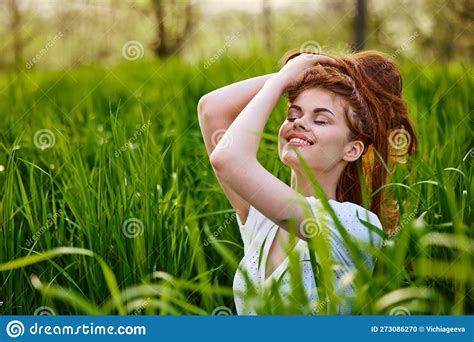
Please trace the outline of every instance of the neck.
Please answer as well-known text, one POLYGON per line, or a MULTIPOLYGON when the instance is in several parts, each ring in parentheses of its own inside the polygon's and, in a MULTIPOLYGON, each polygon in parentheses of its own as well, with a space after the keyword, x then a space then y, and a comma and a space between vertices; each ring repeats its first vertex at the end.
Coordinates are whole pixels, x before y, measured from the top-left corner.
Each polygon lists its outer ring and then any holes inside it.
MULTIPOLYGON (((330 172, 322 172, 314 171, 314 175, 328 199, 336 200, 336 193, 338 181, 340 174, 342 173, 335 168, 330 172)), ((306 197, 311 196, 317 197, 310 181, 305 174, 299 171, 292 170, 291 179, 291 188, 296 191, 300 193, 306 197)))

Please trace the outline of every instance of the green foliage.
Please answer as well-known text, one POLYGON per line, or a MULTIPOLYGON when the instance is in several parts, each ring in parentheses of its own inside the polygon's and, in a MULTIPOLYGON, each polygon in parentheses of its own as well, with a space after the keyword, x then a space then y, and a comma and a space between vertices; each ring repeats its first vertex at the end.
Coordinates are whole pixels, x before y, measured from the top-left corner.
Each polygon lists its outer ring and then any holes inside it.
MULTIPOLYGON (((0 78, 1 141, 0 170, 1 203, 0 252, 0 297, 2 314, 32 314, 36 308, 46 305, 63 314, 206 314, 223 305, 234 310, 231 285, 236 268, 243 255, 240 233, 232 210, 212 172, 198 125, 196 107, 201 95, 224 84, 276 70, 274 59, 259 56, 232 60, 223 55, 218 61, 205 68, 174 59, 152 63, 133 62, 112 68, 90 67, 51 73, 25 73, 5 75, 0 78)), ((357 314, 458 314, 473 313, 473 268, 472 151, 472 70, 462 65, 417 65, 408 63, 402 66, 406 99, 418 132, 419 152, 405 165, 399 165, 389 184, 398 200, 401 215, 398 235, 385 241, 381 251, 362 246, 378 258, 375 270, 370 278, 362 264, 355 277, 357 299, 352 311, 357 314)), ((274 111, 262 140, 259 160, 274 174, 288 182, 289 172, 278 159, 275 135, 283 117, 283 100, 274 111)), ((273 289, 273 296, 262 298, 262 313, 313 313, 307 306, 283 305, 273 289)), ((320 272, 327 284, 320 292, 334 301, 333 285, 326 268, 320 272)), ((317 314, 334 313, 334 306, 323 302, 317 314)), ((319 255, 328 255, 322 242, 314 241, 309 245, 319 247, 319 255)), ((322 265, 330 266, 330 260, 323 260, 322 265)), ((291 256, 290 265, 299 266, 291 256)), ((293 299, 301 298, 301 293, 294 293, 293 299)))

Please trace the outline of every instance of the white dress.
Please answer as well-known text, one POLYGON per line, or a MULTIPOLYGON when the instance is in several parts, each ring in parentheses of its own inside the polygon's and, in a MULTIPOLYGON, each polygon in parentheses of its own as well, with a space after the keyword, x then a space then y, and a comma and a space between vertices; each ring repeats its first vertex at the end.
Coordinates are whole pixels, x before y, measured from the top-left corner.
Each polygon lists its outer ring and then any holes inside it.
MULTIPOLYGON (((289 282, 289 272, 283 272, 288 269, 289 258, 287 257, 265 281, 265 269, 268 253, 279 227, 250 205, 248 216, 244 226, 237 214, 237 218, 244 246, 244 256, 235 275, 233 282, 234 299, 238 315, 257 315, 256 310, 252 306, 252 301, 246 301, 245 291, 248 289, 241 270, 246 270, 250 280, 257 291, 262 291, 269 286, 272 281, 279 279, 283 275, 281 285, 278 290, 283 301, 290 291, 289 282)), ((348 233, 361 242, 372 243, 374 247, 380 248, 383 242, 381 237, 367 228, 356 216, 357 211, 360 219, 367 221, 382 230, 382 226, 377 215, 354 203, 329 200, 331 206, 348 233)), ((334 262, 342 266, 334 271, 335 275, 335 289, 350 298, 353 294, 353 284, 347 285, 347 276, 345 283, 343 276, 345 272, 356 269, 349 252, 344 245, 342 238, 329 214, 326 214, 329 230, 328 239, 331 249, 334 262)), ((316 307, 318 298, 315 277, 311 266, 307 242, 299 238, 294 250, 299 252, 302 271, 303 286, 309 299, 316 307)), ((321 201, 312 196, 306 198, 310 205, 315 218, 320 215, 321 201)), ((373 271, 374 261, 369 253, 360 249, 369 271, 373 271)), ((351 304, 340 304, 338 308, 340 314, 350 313, 351 304)))

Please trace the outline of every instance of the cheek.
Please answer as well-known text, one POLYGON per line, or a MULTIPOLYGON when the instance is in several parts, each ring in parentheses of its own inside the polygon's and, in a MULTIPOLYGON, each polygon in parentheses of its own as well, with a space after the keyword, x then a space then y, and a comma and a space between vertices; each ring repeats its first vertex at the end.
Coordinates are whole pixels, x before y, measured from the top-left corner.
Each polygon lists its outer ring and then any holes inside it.
POLYGON ((280 152, 282 148, 285 145, 286 141, 284 137, 287 133, 289 129, 289 125, 286 123, 284 123, 280 128, 278 134, 277 139, 278 137, 278 148, 280 152))
POLYGON ((324 150, 328 150, 333 151, 340 150, 342 147, 342 143, 340 139, 334 134, 328 134, 320 137, 319 143, 320 147, 324 150))
POLYGON ((328 127, 324 127, 315 132, 316 137, 319 137, 318 141, 319 141, 321 146, 333 149, 342 149, 346 142, 347 135, 345 131, 338 126, 332 126, 328 127))
POLYGON ((320 129, 314 133, 316 137, 316 144, 306 151, 305 157, 314 165, 319 165, 326 168, 342 158, 346 141, 340 130, 336 129, 320 129))
POLYGON ((343 138, 335 134, 331 136, 322 136, 319 142, 318 148, 320 153, 321 159, 323 159, 327 162, 333 162, 336 160, 342 159, 343 153, 344 153, 345 141, 343 138))
POLYGON ((286 133, 290 127, 291 126, 287 123, 289 122, 284 122, 280 127, 278 133, 279 136, 283 135, 287 134, 286 133))

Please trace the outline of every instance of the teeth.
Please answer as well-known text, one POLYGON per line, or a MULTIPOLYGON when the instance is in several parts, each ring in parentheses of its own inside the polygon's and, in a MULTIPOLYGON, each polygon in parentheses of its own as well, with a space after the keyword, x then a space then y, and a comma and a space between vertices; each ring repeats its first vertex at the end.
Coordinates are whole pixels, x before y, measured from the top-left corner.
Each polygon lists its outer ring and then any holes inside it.
POLYGON ((299 138, 291 138, 289 142, 299 143, 304 145, 307 146, 311 144, 309 142, 299 138))

